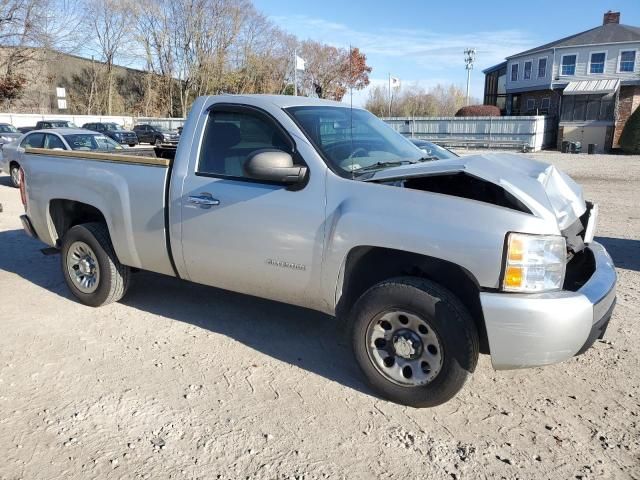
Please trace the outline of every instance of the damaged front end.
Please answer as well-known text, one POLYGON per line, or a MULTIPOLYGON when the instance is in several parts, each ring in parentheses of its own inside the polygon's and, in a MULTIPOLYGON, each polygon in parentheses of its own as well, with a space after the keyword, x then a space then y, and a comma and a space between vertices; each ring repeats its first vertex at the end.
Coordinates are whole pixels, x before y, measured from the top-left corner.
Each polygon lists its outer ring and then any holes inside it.
POLYGON ((540 217, 556 225, 559 233, 567 238, 568 251, 573 254, 580 252, 593 238, 593 227, 598 207, 584 200, 582 190, 573 180, 554 166, 512 154, 484 154, 464 157, 458 159, 409 165, 386 169, 367 176, 362 180, 474 200, 540 217))
POLYGON ((453 160, 403 166, 376 172, 363 180, 389 185, 473 200, 543 218, 556 228, 556 234, 566 238, 566 275, 563 288, 576 291, 589 279, 595 268, 593 254, 586 247, 593 239, 598 210, 598 206, 584 200, 582 190, 573 180, 554 166, 511 154, 485 154, 465 157, 453 160))

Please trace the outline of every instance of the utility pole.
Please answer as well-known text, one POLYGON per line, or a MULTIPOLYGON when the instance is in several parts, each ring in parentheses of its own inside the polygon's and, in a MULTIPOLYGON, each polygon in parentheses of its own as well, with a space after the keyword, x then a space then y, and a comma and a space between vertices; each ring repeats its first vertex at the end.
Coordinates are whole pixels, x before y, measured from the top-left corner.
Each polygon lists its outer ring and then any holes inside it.
POLYGON ((465 58, 465 67, 467 71, 467 77, 466 100, 466 105, 469 105, 470 101, 470 88, 471 72, 473 68, 474 63, 476 54, 476 50, 472 48, 467 48, 469 49, 464 50, 465 58))

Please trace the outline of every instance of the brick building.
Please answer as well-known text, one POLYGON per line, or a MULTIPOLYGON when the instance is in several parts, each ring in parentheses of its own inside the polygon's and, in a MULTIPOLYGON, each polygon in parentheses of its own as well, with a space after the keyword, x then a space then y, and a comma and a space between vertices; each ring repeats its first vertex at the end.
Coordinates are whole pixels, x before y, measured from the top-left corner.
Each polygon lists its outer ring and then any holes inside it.
POLYGON ((485 104, 499 105, 506 115, 532 115, 541 114, 554 116, 558 124, 558 144, 565 140, 597 144, 597 151, 606 151, 619 146, 618 141, 627 119, 640 104, 640 27, 620 24, 620 12, 609 12, 604 13, 602 25, 597 27, 508 57, 505 62, 485 70, 485 104))

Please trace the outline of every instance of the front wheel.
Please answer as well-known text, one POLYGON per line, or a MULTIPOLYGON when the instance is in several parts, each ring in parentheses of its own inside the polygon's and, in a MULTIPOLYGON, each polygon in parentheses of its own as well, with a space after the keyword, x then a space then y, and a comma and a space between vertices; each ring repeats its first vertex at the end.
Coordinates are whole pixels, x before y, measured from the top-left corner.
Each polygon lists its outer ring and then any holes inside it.
POLYGON ((99 223, 88 223, 72 227, 65 235, 62 242, 61 257, 63 274, 68 287, 80 302, 86 305, 96 307, 120 300, 125 294, 129 284, 130 274, 130 269, 119 262, 115 254, 106 225, 99 223))
POLYGON ((20 169, 19 165, 14 163, 10 165, 10 177, 11 185, 16 188, 20 188, 20 169))
POLYGON ((156 138, 154 142, 154 144, 157 148, 158 147, 162 146, 162 139, 160 138, 156 138))
POLYGON ((462 302, 449 291, 432 281, 413 277, 400 277, 376 284, 362 295, 353 308, 352 344, 356 359, 370 385, 382 396, 395 402, 416 407, 433 407, 446 402, 455 396, 475 369, 479 353, 479 341, 476 327, 472 318, 462 302))

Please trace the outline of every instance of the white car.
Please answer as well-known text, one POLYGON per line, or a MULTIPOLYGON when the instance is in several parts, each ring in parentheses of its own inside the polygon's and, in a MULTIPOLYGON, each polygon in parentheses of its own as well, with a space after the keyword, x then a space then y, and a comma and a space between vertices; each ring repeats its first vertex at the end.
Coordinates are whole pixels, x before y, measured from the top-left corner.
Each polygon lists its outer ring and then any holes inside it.
POLYGON ((42 148, 56 150, 94 151, 105 152, 124 149, 119 144, 103 134, 83 129, 62 128, 56 129, 35 130, 24 135, 18 141, 3 145, 0 157, 0 169, 10 175, 12 185, 17 188, 20 184, 20 176, 19 171, 26 148, 42 148))

